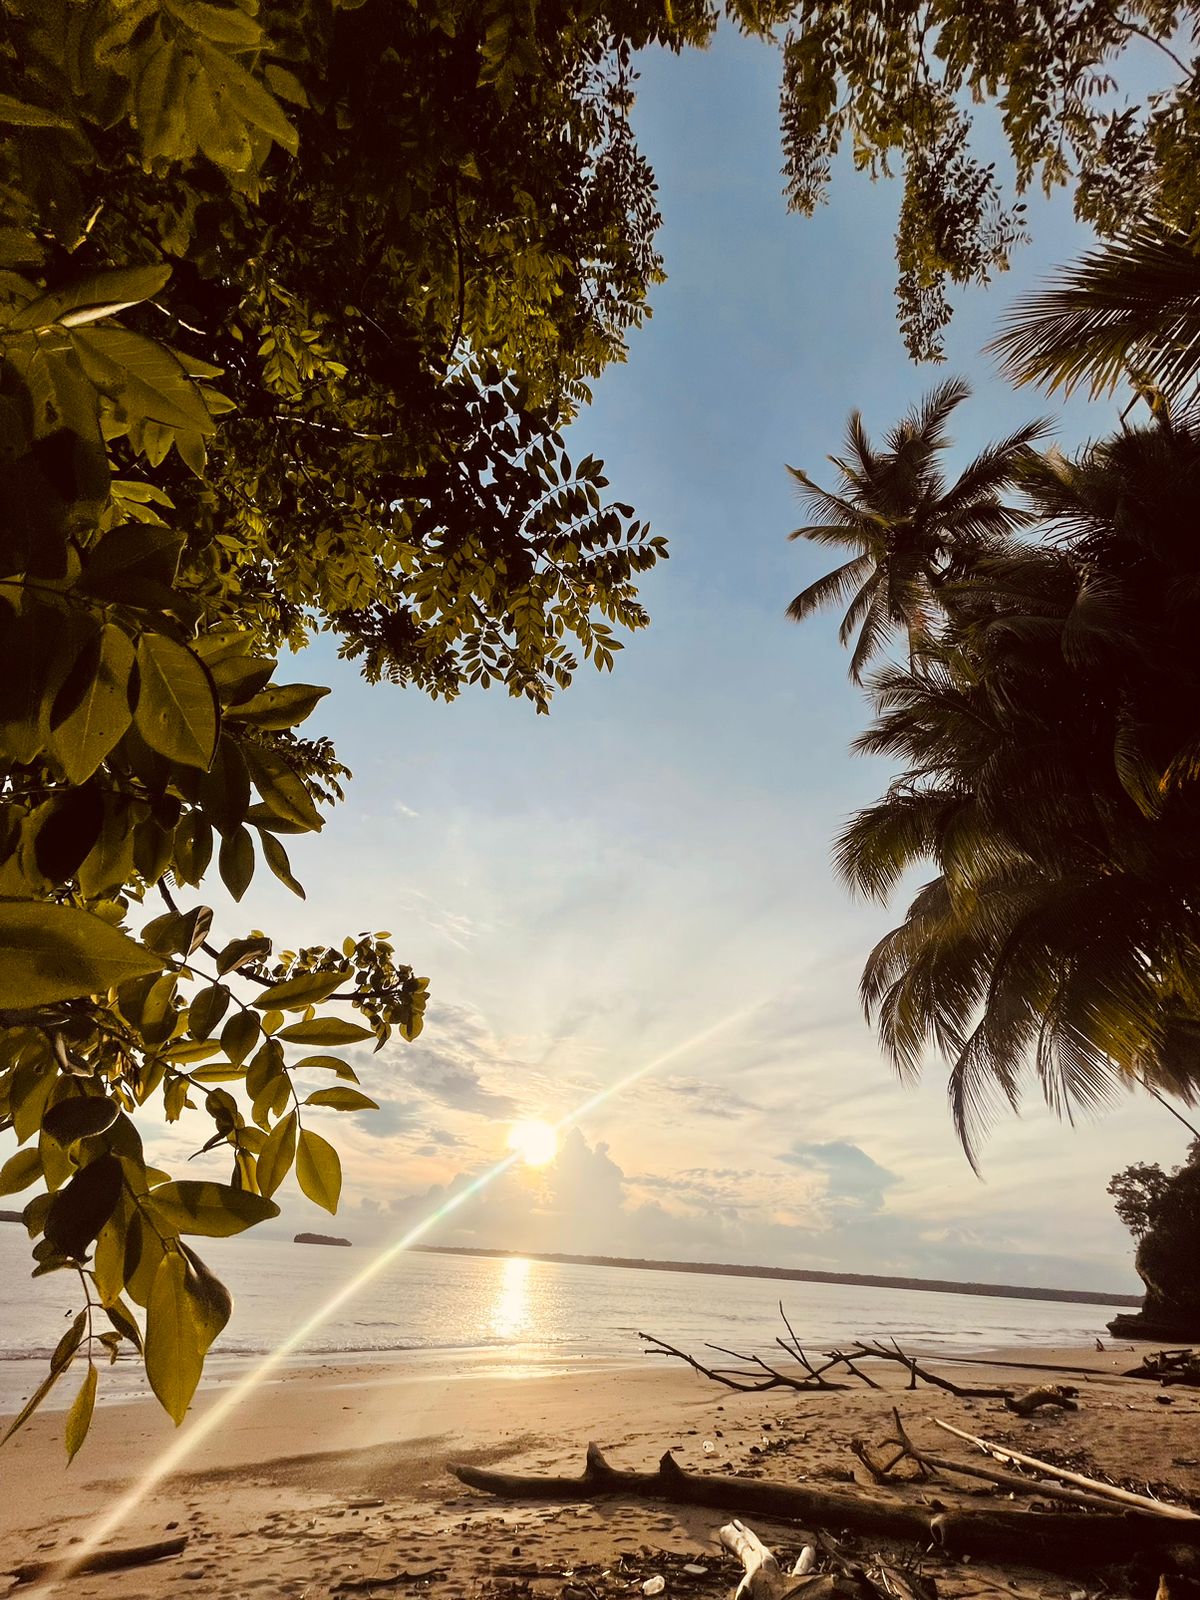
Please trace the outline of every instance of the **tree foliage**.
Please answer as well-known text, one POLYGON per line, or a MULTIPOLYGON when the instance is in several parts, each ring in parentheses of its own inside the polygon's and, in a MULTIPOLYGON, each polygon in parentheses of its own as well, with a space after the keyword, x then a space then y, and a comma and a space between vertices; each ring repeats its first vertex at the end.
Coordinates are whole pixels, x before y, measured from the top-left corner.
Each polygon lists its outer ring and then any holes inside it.
POLYGON ((1200 1316, 1200 1278, 1196 1272, 1200 1255, 1200 1140, 1193 1140, 1185 1161, 1166 1174, 1158 1164, 1136 1163, 1114 1175, 1108 1186, 1118 1215, 1138 1240, 1135 1262, 1147 1290, 1143 1314, 1149 1320, 1177 1322, 1190 1338, 1200 1316))
POLYGON ((342 1170, 319 1119, 373 1108, 345 1051, 419 1033, 427 988, 381 932, 285 951, 259 930, 218 933, 198 891, 210 872, 240 901, 262 866, 299 895, 285 840, 319 831, 347 776, 328 740, 302 731, 326 690, 277 676, 279 653, 324 630, 368 673, 449 698, 470 683, 499 684, 543 710, 584 658, 611 669, 620 629, 644 625, 634 580, 664 553, 628 506, 607 500, 601 464, 567 457, 560 431, 640 318, 660 272, 653 182, 628 130, 634 48, 700 36, 651 7, 485 4, 213 4, 206 0, 5 0, 0 72, 0 561, 0 1122, 18 1146, 0 1169, 0 1194, 22 1194, 37 1273, 74 1272, 83 1305, 14 1430, 69 1369, 85 1373, 66 1429, 72 1453, 86 1434, 101 1359, 135 1347, 161 1404, 181 1421, 231 1300, 189 1241, 239 1232, 273 1216, 288 1173, 315 1205, 337 1207, 342 1170), (197 1123, 198 1175, 179 1178, 148 1163, 138 1125, 151 1105, 169 1122, 197 1123))
POLYGON ((773 7, 765 3, 738 8, 778 25, 784 60, 782 115, 787 191, 792 207, 810 214, 828 189, 836 153, 848 143, 856 167, 873 175, 901 173, 903 186, 896 240, 900 324, 912 354, 936 359, 950 311, 946 285, 987 282, 1026 233, 1022 196, 1036 184, 1047 192, 1071 185, 1076 215, 1107 237, 1129 232, 1149 213, 1196 244, 1200 207, 1200 117, 1197 113, 1195 60, 1200 10, 1194 0, 1014 0, 983 7, 973 0, 902 0, 897 4, 828 4, 823 0, 773 7), (1012 159, 1012 194, 993 163, 979 154, 978 117, 990 125, 993 113, 1012 159), (1134 53, 1143 79, 1159 68, 1158 87, 1140 103, 1118 79, 1134 53))
POLYGON ((865 967, 861 995, 900 1074, 918 1074, 931 1048, 949 1058, 951 1110, 968 1155, 999 1104, 1017 1104, 1027 1068, 1061 1114, 1097 1106, 1121 1083, 1139 1081, 1190 1100, 1200 1091, 1195 1043, 1200 1035, 1200 726, 1200 676, 1193 642, 1200 623, 1200 568, 1192 530, 1200 487, 1200 430, 1157 423, 1094 445, 1074 460, 1028 451, 1021 474, 1022 506, 1038 536, 980 548, 965 541, 936 628, 923 627, 920 647, 907 666, 885 665, 869 684, 876 715, 855 749, 899 760, 901 771, 882 800, 853 817, 835 845, 838 870, 855 889, 883 901, 911 868, 931 860, 938 874, 918 891, 903 922, 879 943, 865 967))

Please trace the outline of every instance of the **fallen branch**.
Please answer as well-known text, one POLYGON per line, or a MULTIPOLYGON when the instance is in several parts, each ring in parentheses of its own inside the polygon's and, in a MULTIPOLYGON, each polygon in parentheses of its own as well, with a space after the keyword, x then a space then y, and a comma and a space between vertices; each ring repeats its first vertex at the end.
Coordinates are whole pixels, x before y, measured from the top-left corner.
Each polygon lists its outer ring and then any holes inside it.
POLYGON ((466 1466, 448 1468, 464 1484, 487 1493, 518 1499, 577 1501, 613 1496, 628 1496, 746 1511, 809 1527, 842 1528, 883 1538, 938 1545, 951 1554, 989 1557, 1054 1570, 1102 1567, 1150 1552, 1170 1561, 1172 1546, 1200 1547, 1200 1517, 1187 1526, 1158 1502, 1151 1502, 1157 1514, 1066 1514, 972 1508, 938 1512, 891 1497, 866 1496, 763 1480, 684 1471, 667 1451, 655 1472, 622 1471, 609 1466, 597 1445, 590 1443, 582 1476, 530 1476, 466 1466))
POLYGON ((171 1539, 138 1546, 98 1551, 74 1564, 68 1554, 47 1560, 31 1562, 7 1570, 17 1584, 31 1583, 49 1575, 66 1570, 72 1575, 90 1573, 116 1571, 145 1565, 182 1554, 187 1544, 189 1536, 183 1535, 171 1539))
POLYGON ((910 1374, 909 1389, 915 1389, 918 1378, 931 1385, 943 1389, 958 1398, 992 1398, 1007 1399, 1012 1392, 1006 1388, 988 1387, 984 1388, 960 1386, 920 1365, 916 1357, 908 1355, 892 1340, 893 1349, 889 1349, 877 1341, 873 1342, 857 1341, 852 1353, 860 1358, 872 1357, 899 1363, 907 1368, 910 1374))
POLYGON ((918 1379, 960 1398, 1008 1398, 1012 1392, 1007 1388, 962 1386, 928 1369, 894 1343, 892 1350, 877 1342, 856 1341, 850 1348, 829 1351, 821 1365, 815 1365, 798 1340, 781 1303, 779 1309, 787 1331, 787 1337, 777 1337, 774 1343, 802 1367, 801 1375, 785 1373, 758 1355, 741 1353, 709 1342, 703 1347, 742 1363, 737 1368, 711 1366, 656 1336, 640 1331, 638 1337, 650 1347, 647 1353, 680 1360, 701 1375, 737 1392, 760 1393, 780 1388, 803 1392, 845 1390, 848 1384, 831 1380, 825 1375, 836 1368, 874 1390, 882 1387, 856 1364, 870 1358, 900 1363, 910 1375, 909 1388, 916 1388, 918 1379))
POLYGON ((1079 1474, 961 1430, 937 1418, 932 1418, 935 1425, 947 1432, 975 1445, 993 1458, 1025 1466, 1066 1483, 1074 1484, 1106 1500, 1133 1507, 1161 1518, 1200 1524, 1200 1515, 1184 1507, 1180 1507, 1079 1474))
POLYGON ((906 1432, 898 1412, 893 1410, 896 1432, 881 1442, 883 1446, 896 1446, 896 1452, 882 1467, 877 1463, 864 1440, 852 1440, 851 1449, 880 1485, 892 1482, 890 1475, 902 1461, 909 1460, 916 1466, 922 1481, 932 1472, 949 1473, 985 1481, 1014 1493, 1062 1502, 1093 1510, 1109 1511, 1113 1502, 1098 1495, 1078 1489, 1052 1484, 985 1466, 931 1453, 917 1446, 906 1432))
MULTIPOLYGON (((702 1376, 738 1392, 764 1392, 781 1387, 795 1390, 840 1389, 846 1386, 827 1382, 817 1370, 802 1378, 792 1378, 771 1367, 759 1357, 747 1356, 710 1344, 705 1346, 747 1364, 741 1369, 707 1367, 694 1356, 671 1345, 655 1336, 640 1332, 637 1336, 650 1347, 648 1353, 652 1355, 663 1355, 682 1361, 702 1376), (752 1371, 755 1366, 765 1375, 757 1378, 752 1371)), ((822 1371, 837 1363, 830 1361, 822 1371)))

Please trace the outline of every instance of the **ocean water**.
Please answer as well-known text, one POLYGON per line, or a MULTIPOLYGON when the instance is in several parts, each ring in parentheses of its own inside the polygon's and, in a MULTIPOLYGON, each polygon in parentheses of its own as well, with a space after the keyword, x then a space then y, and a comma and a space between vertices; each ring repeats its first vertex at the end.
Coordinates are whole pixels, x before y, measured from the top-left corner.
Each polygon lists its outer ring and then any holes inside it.
MULTIPOLYGON (((400 1256, 318 1329, 296 1355, 305 1362, 389 1359, 419 1367, 497 1372, 509 1376, 565 1370, 596 1360, 645 1361, 639 1330, 655 1334, 680 1348, 700 1353, 705 1341, 743 1351, 769 1352, 782 1328, 777 1307, 781 1298, 799 1340, 814 1349, 859 1337, 894 1337, 909 1351, 968 1350, 1013 1345, 1091 1345, 1113 1311, 1097 1305, 535 1262, 413 1253, 400 1256)), ((235 1294, 234 1316, 210 1356, 208 1381, 227 1381, 276 1344, 363 1268, 371 1254, 368 1250, 302 1246, 282 1240, 196 1240, 199 1251, 235 1294)), ((28 1243, 23 1228, 0 1225, 0 1414, 15 1409, 40 1380, 45 1362, 70 1316, 79 1309, 78 1281, 66 1272, 30 1281, 28 1243)), ((100 1393, 110 1401, 144 1393, 144 1381, 132 1360, 105 1374, 100 1393)))

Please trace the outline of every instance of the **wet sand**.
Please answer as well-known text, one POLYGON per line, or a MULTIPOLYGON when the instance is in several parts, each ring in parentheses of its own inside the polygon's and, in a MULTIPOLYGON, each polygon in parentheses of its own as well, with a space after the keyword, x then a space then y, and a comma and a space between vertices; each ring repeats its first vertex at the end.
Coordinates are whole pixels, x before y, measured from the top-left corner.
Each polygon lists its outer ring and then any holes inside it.
MULTIPOLYGON (((1080 1410, 1017 1418, 997 1400, 962 1399, 923 1386, 911 1394, 900 1368, 871 1367, 883 1391, 732 1393, 671 1362, 599 1366, 546 1376, 451 1375, 406 1363, 297 1367, 253 1394, 112 1534, 109 1544, 136 1544, 187 1534, 183 1557, 132 1571, 72 1577, 57 1590, 78 1600, 162 1600, 181 1595, 238 1600, 315 1600, 351 1594, 465 1600, 513 1596, 533 1600, 639 1600, 642 1581, 658 1572, 667 1578, 667 1600, 727 1598, 739 1572, 715 1543, 721 1514, 707 1509, 617 1500, 576 1505, 509 1505, 465 1490, 445 1469, 451 1460, 502 1465, 518 1472, 578 1472, 589 1440, 598 1440, 615 1465, 648 1469, 669 1446, 683 1466, 834 1485, 870 1479, 849 1448, 852 1440, 881 1441, 897 1404, 916 1442, 952 1455, 960 1449, 928 1421, 932 1415, 1037 1455, 1060 1450, 1122 1478, 1175 1483, 1200 1496, 1200 1393, 1150 1384, 1115 1381, 1140 1356, 1125 1345, 1104 1351, 1009 1351, 1011 1359, 1079 1365, 1080 1410), (687 1577, 680 1569, 684 1557, 706 1567, 705 1577, 687 1577)), ((65 1553, 176 1437, 172 1424, 151 1402, 100 1406, 84 1450, 67 1469, 61 1443, 63 1412, 41 1414, 0 1453, 0 1570, 65 1553)), ((1077 1581, 924 1558, 942 1596, 1092 1594, 1077 1581)), ((944 1363, 939 1369, 964 1384, 1033 1384, 1051 1375, 944 1363)), ((956 1480, 899 1492, 964 1504, 989 1491, 956 1480)), ((805 1541, 801 1529, 753 1521, 771 1546, 794 1556, 805 1541)), ((220 1389, 199 1396, 196 1415, 220 1400, 220 1389)))

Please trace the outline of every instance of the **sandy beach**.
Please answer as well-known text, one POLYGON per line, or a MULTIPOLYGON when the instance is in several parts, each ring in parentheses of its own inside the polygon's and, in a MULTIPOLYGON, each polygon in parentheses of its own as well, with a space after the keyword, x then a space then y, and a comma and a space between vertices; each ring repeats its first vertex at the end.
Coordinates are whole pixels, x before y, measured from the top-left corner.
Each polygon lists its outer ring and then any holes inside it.
MULTIPOLYGON (((662 1569, 671 1594, 727 1595, 738 1571, 715 1543, 720 1516, 706 1508, 614 1500, 578 1505, 514 1505, 464 1490, 445 1470, 450 1461, 497 1464, 519 1471, 578 1472, 588 1440, 598 1440, 615 1465, 651 1469, 668 1446, 685 1467, 833 1484, 870 1480, 849 1449, 855 1437, 877 1442, 887 1434, 895 1403, 918 1444, 947 1448, 929 1420, 932 1415, 1036 1454, 1059 1450, 1123 1479, 1175 1483, 1200 1496, 1200 1396, 1115 1380, 1138 1356, 1124 1347, 1105 1351, 1011 1352, 1014 1359, 1081 1366, 1079 1410, 1019 1419, 994 1400, 962 1399, 926 1387, 908 1394, 899 1368, 877 1372, 884 1389, 829 1393, 733 1394, 674 1364, 590 1366, 578 1372, 508 1378, 412 1371, 412 1363, 297 1367, 255 1393, 111 1537, 114 1544, 142 1543, 187 1533, 182 1557, 132 1571, 74 1577, 61 1588, 81 1600, 160 1600, 179 1594, 298 1600, 355 1593, 463 1600, 510 1593, 542 1600, 640 1593, 641 1581, 662 1569), (708 1569, 705 1577, 685 1578, 660 1552, 691 1558, 708 1569)), ((101 1406, 85 1449, 69 1469, 63 1464, 61 1412, 39 1416, 0 1456, 0 1570, 65 1552, 176 1436, 168 1420, 150 1403, 101 1406)), ((1080 1594, 1079 1581, 925 1558, 942 1596, 1080 1594)), ((1036 1372, 944 1365, 963 1384, 1037 1382, 1036 1372)), ((966 1504, 986 1490, 959 1480, 901 1491, 966 1504)), ((801 1529, 753 1521, 768 1543, 793 1556, 805 1541, 801 1529)), ((218 1401, 219 1389, 198 1397, 196 1415, 218 1401)))

